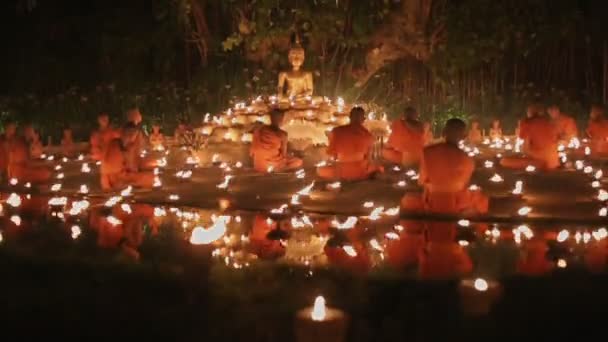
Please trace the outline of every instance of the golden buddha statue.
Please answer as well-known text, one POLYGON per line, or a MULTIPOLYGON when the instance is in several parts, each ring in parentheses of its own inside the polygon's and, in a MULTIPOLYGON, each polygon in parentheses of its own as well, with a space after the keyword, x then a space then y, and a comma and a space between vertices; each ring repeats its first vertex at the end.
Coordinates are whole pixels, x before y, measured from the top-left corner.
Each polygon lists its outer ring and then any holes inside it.
POLYGON ((305 99, 310 100, 313 93, 313 77, 311 72, 302 71, 301 68, 305 59, 305 51, 297 41, 295 46, 289 50, 288 58, 292 67, 291 71, 280 72, 278 80, 278 97, 281 99, 288 99, 300 102, 305 99))

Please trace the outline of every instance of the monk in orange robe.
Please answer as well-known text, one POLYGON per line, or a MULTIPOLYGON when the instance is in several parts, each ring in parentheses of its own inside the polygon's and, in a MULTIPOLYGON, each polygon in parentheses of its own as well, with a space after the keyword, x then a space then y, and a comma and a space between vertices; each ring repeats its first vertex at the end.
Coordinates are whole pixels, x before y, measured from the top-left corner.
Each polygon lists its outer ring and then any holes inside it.
POLYGON ((521 120, 519 127, 519 138, 524 140, 523 152, 527 155, 523 157, 514 156, 501 159, 501 166, 513 169, 525 169, 529 164, 539 169, 550 170, 556 169, 559 165, 558 145, 559 141, 559 132, 557 126, 547 117, 542 114, 541 106, 536 105, 532 105, 528 107, 528 118, 521 120))
POLYGON ((578 137, 578 133, 577 126, 575 120, 571 117, 561 112, 558 106, 552 104, 547 110, 548 114, 555 125, 556 125, 560 140, 564 141, 567 144, 574 138, 578 137))
POLYGON ((131 123, 137 128, 135 140, 134 145, 135 148, 140 154, 146 146, 148 140, 144 132, 141 127, 143 119, 143 117, 139 109, 140 108, 131 108, 127 113, 127 122, 131 123))
POLYGON ((109 144, 113 139, 119 138, 120 135, 119 132, 110 126, 110 122, 108 114, 104 113, 100 113, 97 118, 99 128, 91 134, 90 140, 91 150, 91 155, 92 159, 96 160, 100 160, 103 158, 105 150, 109 144))
POLYGON ((63 129, 63 131, 61 143, 61 148, 63 156, 68 157, 73 157, 76 153, 76 146, 73 140, 73 137, 71 128, 67 127, 63 129))
POLYGON ((154 151, 161 151, 165 149, 164 147, 165 139, 164 135, 160 131, 160 125, 156 123, 152 125, 152 132, 150 133, 149 140, 150 145, 154 151))
POLYGON ((30 146, 24 137, 15 137, 9 145, 8 162, 8 177, 18 179, 20 182, 43 183, 47 182, 51 176, 51 171, 45 167, 34 165, 30 155, 30 146))
POLYGON ((491 141, 497 141, 502 139, 503 135, 502 129, 500 121, 501 120, 495 119, 492 122, 491 127, 489 132, 489 136, 491 141))
POLYGON ((255 170, 259 172, 278 171, 283 171, 292 170, 301 167, 303 163, 301 159, 289 156, 287 153, 287 133, 280 128, 284 119, 284 112, 274 109, 271 113, 271 124, 262 126, 254 130, 250 153, 253 159, 253 166, 255 170))
POLYGON ((458 147, 459 143, 466 135, 466 126, 463 121, 455 118, 447 121, 444 130, 445 142, 429 146, 424 149, 420 168, 419 183, 423 188, 422 196, 410 193, 405 195, 401 202, 403 210, 415 210, 423 208, 424 212, 442 214, 485 214, 488 210, 488 198, 478 191, 469 190, 469 185, 475 166, 474 160, 458 147))
POLYGON ((334 128, 329 135, 329 145, 327 149, 327 154, 335 159, 335 163, 331 165, 319 167, 317 170, 317 175, 322 178, 328 180, 360 180, 367 179, 379 172, 383 172, 382 167, 374 164, 369 161, 369 157, 374 144, 374 139, 372 135, 363 125, 365 118, 365 111, 360 107, 354 107, 350 113, 350 123, 345 125, 334 128))
POLYGON ((28 145, 29 153, 30 157, 34 159, 38 159, 41 157, 43 150, 43 146, 38 133, 31 124, 26 124, 23 128, 23 134, 26 141, 28 145))
POLYGON ((146 188, 152 188, 154 181, 154 176, 153 172, 143 172, 139 170, 138 160, 136 152, 136 139, 138 131, 137 127, 130 123, 123 128, 121 134, 121 138, 112 140, 108 146, 101 164, 100 174, 101 178, 101 186, 103 190, 115 190, 122 189, 129 185, 146 188))
POLYGON ((603 107, 595 105, 591 108, 590 118, 586 132, 590 140, 591 156, 608 156, 608 120, 605 119, 603 107))
POLYGON ((17 129, 16 123, 12 122, 5 123, 4 132, 0 137, 0 177, 6 174, 9 161, 9 154, 10 146, 14 141, 16 137, 16 133, 17 129))
POLYGON ((467 141, 472 144, 476 145, 482 143, 483 139, 483 136, 481 131, 479 127, 479 121, 475 120, 473 120, 467 136, 467 141))
POLYGON ((425 144, 425 133, 423 125, 419 120, 418 112, 412 106, 405 109, 404 118, 394 121, 391 126, 391 133, 385 146, 382 152, 383 158, 394 163, 408 165, 416 165, 419 163, 423 148, 425 144))

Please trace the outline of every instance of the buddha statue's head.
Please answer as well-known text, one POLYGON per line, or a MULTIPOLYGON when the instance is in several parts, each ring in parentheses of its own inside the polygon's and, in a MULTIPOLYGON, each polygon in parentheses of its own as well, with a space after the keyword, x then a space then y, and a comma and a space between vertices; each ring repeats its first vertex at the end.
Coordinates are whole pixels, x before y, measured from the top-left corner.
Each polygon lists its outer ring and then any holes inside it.
POLYGON ((299 70, 303 64, 305 59, 305 52, 303 48, 299 45, 296 45, 289 50, 288 59, 294 70, 299 70))

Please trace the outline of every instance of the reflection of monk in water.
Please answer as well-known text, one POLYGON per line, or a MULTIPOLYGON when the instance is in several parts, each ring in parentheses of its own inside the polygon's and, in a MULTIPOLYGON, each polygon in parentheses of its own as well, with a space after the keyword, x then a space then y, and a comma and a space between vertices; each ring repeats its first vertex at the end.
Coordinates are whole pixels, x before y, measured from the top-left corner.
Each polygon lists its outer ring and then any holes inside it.
POLYGON ((474 160, 458 147, 459 142, 465 137, 466 129, 464 122, 458 119, 449 119, 446 124, 444 130, 445 142, 429 146, 424 149, 420 170, 419 183, 423 188, 423 194, 421 198, 414 194, 406 194, 402 200, 402 208, 406 210, 418 210, 422 207, 425 212, 443 214, 485 214, 488 209, 488 198, 479 192, 469 190, 469 183, 474 170, 474 160))
POLYGON ((549 170, 556 169, 559 165, 558 145, 559 139, 559 132, 556 125, 550 119, 543 115, 543 111, 540 105, 535 104, 528 107, 527 114, 527 118, 520 121, 518 133, 520 139, 524 140, 523 151, 526 156, 522 157, 517 156, 511 157, 506 157, 501 160, 501 166, 514 169, 525 169, 528 165, 532 165, 538 168, 549 170))
POLYGON ((369 161, 370 154, 374 144, 374 139, 372 135, 363 125, 365 118, 365 113, 362 107, 356 107, 351 110, 350 117, 350 124, 337 127, 332 130, 329 137, 329 145, 327 149, 327 154, 335 158, 336 161, 334 165, 324 166, 318 168, 317 173, 319 177, 329 180, 359 180, 368 179, 376 173, 383 171, 381 167, 373 164, 369 161))
POLYGON ((101 164, 101 185, 103 190, 115 190, 123 188, 129 185, 140 187, 151 188, 154 181, 154 176, 152 172, 141 172, 139 169, 138 160, 139 160, 136 148, 136 141, 138 130, 133 124, 128 124, 122 129, 121 138, 112 140, 108 146, 101 164))
POLYGON ((604 116, 604 109, 602 106, 594 105, 591 109, 590 118, 586 132, 590 140, 590 145, 592 156, 608 156, 608 121, 604 116))
POLYGON ((4 132, 0 137, 0 177, 6 174, 9 161, 9 152, 11 144, 13 144, 16 138, 17 127, 15 122, 10 122, 5 123, 4 132))
POLYGON ((425 144, 425 130, 424 126, 419 120, 418 112, 412 107, 405 108, 404 118, 394 121, 391 126, 391 133, 385 147, 382 152, 383 158, 394 163, 408 165, 415 165, 419 163, 422 154, 422 150, 425 144))
POLYGON ((97 119, 99 127, 91 135, 90 139, 91 151, 91 155, 92 159, 97 160, 101 160, 107 147, 112 140, 117 138, 120 136, 119 132, 110 126, 109 116, 105 112, 98 115, 97 119))
POLYGON ((256 129, 253 134, 253 138, 250 153, 253 159, 253 165, 255 170, 259 172, 266 172, 270 170, 281 171, 296 169, 302 166, 302 160, 298 158, 288 156, 287 151, 287 145, 288 137, 286 132, 280 129, 284 118, 284 112, 277 110, 271 111, 271 124, 262 126, 256 129))

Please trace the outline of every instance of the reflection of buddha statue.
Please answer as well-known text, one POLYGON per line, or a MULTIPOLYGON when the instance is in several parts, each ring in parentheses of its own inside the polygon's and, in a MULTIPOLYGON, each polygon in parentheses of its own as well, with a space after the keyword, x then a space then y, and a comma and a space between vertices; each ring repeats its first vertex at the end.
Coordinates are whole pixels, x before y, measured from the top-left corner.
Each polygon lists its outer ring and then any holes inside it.
POLYGON ((307 97, 312 95, 313 91, 313 80, 312 73, 300 70, 305 60, 305 51, 298 43, 296 46, 290 49, 288 56, 289 61, 292 66, 292 71, 280 72, 278 82, 278 94, 279 98, 291 98, 297 100, 303 100, 307 97), (287 82, 287 88, 284 87, 287 82))

